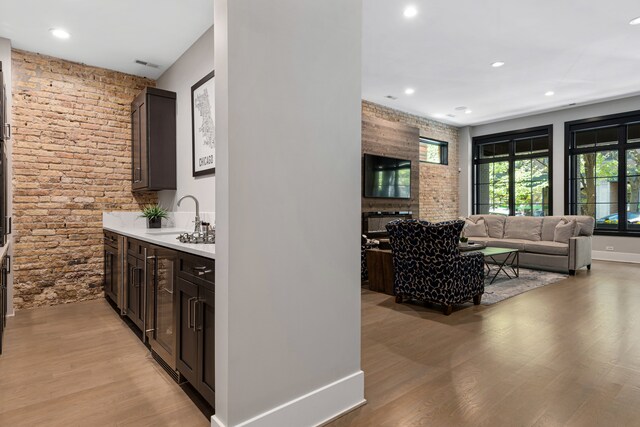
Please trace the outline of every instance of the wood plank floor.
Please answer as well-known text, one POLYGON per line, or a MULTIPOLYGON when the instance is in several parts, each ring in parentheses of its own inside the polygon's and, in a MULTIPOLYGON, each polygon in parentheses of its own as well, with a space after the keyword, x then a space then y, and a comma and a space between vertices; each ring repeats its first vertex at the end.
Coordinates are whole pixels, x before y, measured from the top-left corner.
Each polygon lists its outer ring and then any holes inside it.
POLYGON ((0 426, 209 426, 210 422, 179 387, 150 356, 147 349, 104 300, 86 302, 20 311, 15 318, 8 318, 4 352, 0 359, 0 426))
POLYGON ((600 262, 595 262, 592 271, 580 270, 576 276, 529 292, 491 306, 468 306, 446 317, 438 309, 408 304, 396 305, 392 297, 363 290, 362 343, 362 367, 365 373, 365 394, 368 404, 333 422, 332 427, 357 426, 640 426, 640 265, 600 262))
MULTIPOLYGON (((613 426, 640 426, 640 265, 596 262, 591 272, 579 271, 577 276, 515 297, 492 306, 467 306, 446 317, 437 309, 411 304, 396 305, 392 297, 363 290, 362 319, 362 360, 368 404, 333 422, 331 426, 613 426)), ((9 321, 5 353, 0 359, 0 426, 209 426, 209 422, 181 390, 148 355, 147 351, 104 300, 23 311, 9 321)))

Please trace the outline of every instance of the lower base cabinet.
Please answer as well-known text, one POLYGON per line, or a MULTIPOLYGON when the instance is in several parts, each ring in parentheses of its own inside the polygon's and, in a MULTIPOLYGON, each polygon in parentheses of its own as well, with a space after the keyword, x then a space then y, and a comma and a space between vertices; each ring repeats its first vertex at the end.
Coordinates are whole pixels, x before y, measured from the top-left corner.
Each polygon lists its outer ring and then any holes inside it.
MULTIPOLYGON (((122 313, 141 331, 141 338, 150 349, 163 360, 163 367, 179 381, 176 371, 214 408, 215 404, 215 260, 193 255, 130 238, 123 238, 122 246, 111 244, 121 235, 111 232, 105 232, 105 273, 104 284, 106 297, 116 302, 115 286, 120 270, 116 261, 122 257, 122 313)), ((3 329, 0 321, 0 338, 3 329)))
POLYGON ((2 260, 2 266, 0 272, 0 354, 2 354, 3 343, 3 339, 4 331, 6 327, 6 318, 8 309, 7 290, 7 284, 8 264, 10 264, 10 259, 8 255, 2 260))
POLYGON ((202 396, 211 406, 215 406, 215 295, 213 282, 201 276, 212 276, 213 270, 213 261, 191 257, 180 259, 177 279, 178 323, 177 328, 178 336, 177 369, 182 375, 202 396))

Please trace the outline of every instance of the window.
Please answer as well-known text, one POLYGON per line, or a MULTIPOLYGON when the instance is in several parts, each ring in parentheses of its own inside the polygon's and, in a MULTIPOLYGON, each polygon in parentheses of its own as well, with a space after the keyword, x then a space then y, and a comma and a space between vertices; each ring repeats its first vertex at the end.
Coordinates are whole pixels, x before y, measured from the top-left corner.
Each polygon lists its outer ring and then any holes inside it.
POLYGON ((421 162, 439 164, 448 165, 448 142, 434 140, 428 138, 420 137, 420 155, 419 159, 421 162))
POLYGON ((536 128, 473 138, 473 210, 475 214, 493 214, 539 216, 549 215, 551 211, 551 165, 552 126, 536 128))
POLYGON ((567 149, 567 213, 592 216, 596 219, 596 233, 601 234, 640 235, 640 111, 611 116, 570 122, 565 125, 567 149))

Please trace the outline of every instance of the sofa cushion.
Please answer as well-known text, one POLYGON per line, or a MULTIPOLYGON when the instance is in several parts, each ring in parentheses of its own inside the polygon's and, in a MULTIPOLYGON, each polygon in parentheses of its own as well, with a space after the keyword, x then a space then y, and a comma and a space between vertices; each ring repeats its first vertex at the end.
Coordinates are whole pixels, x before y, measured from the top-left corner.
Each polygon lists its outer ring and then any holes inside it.
POLYGON ((482 216, 474 220, 469 218, 465 219, 465 227, 463 231, 463 236, 468 238, 477 237, 488 237, 487 228, 486 222, 482 216))
POLYGON ((490 239, 484 243, 489 247, 495 247, 504 248, 517 249, 520 251, 525 251, 525 244, 530 241, 522 239, 490 239))
POLYGON ((563 217, 559 216, 548 216, 543 218, 542 228, 541 235, 541 241, 553 241, 554 239, 555 228, 559 223, 563 221, 563 217))
POLYGON ((497 238, 499 239, 504 237, 504 227, 505 221, 507 217, 502 215, 473 215, 469 217, 469 218, 475 221, 479 218, 483 218, 487 226, 488 236, 493 238, 497 238))
POLYGON ((568 244, 570 239, 574 237, 577 224, 576 219, 568 220, 564 219, 555 227, 554 236, 554 242, 558 242, 568 244))
POLYGON ((542 254, 551 255, 568 255, 568 244, 557 242, 541 241, 539 242, 529 242, 525 243, 525 252, 542 254))
POLYGON ((511 216, 507 218, 505 225, 504 238, 507 239, 521 239, 533 241, 540 241, 541 239, 542 222, 543 218, 539 217, 511 216))
POLYGON ((595 220, 592 216, 576 215, 569 215, 562 217, 568 220, 575 219, 578 225, 580 225, 579 236, 592 236, 594 230, 595 224, 595 220))

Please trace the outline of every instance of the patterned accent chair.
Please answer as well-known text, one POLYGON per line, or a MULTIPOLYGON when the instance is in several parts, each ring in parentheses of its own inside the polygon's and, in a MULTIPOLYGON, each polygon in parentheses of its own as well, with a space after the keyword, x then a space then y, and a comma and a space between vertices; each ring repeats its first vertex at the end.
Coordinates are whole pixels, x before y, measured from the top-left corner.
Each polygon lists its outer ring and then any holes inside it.
POLYGON ((476 252, 460 253, 458 248, 459 240, 465 222, 460 220, 442 222, 436 224, 420 220, 397 220, 386 225, 391 244, 394 270, 394 289, 397 303, 402 303, 403 298, 434 302, 442 304, 444 314, 450 315, 454 305, 473 299, 474 304, 479 305, 484 291, 484 267, 483 254, 476 252))

